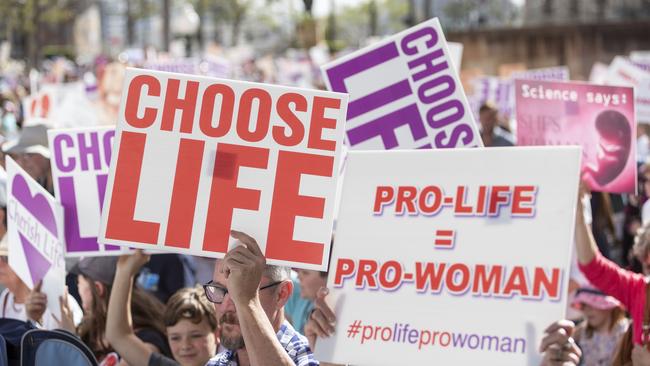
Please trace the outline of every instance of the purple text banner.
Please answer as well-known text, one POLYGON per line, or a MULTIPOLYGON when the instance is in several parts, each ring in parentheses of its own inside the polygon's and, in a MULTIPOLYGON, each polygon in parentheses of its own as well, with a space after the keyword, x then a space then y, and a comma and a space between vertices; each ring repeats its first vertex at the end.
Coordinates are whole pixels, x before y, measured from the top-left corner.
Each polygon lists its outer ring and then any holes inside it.
POLYGON ((346 126, 346 141, 352 149, 401 149, 478 147, 483 145, 460 80, 454 68, 451 54, 438 19, 434 18, 373 45, 323 66, 323 76, 329 90, 350 94, 346 126))
POLYGON ((67 257, 119 255, 125 253, 126 248, 116 246, 99 244, 97 240, 102 207, 105 193, 115 131, 115 127, 95 127, 93 128, 59 129, 48 131, 49 144, 52 155, 52 171, 57 201, 63 206, 65 219, 64 232, 67 257))

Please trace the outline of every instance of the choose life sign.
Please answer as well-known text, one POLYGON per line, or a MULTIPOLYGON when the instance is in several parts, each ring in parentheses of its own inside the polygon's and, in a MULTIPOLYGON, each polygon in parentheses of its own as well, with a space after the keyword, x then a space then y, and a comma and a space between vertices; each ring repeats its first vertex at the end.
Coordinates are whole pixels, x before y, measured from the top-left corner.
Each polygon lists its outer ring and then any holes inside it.
POLYGON ((127 69, 106 192, 100 230, 99 243, 222 258, 230 247, 230 229, 246 232, 257 240, 269 263, 321 270, 327 269, 333 219, 334 201, 348 96, 343 94, 134 69, 127 69))
POLYGON ((349 152, 338 222, 328 280, 329 299, 337 317, 337 330, 331 338, 318 339, 315 348, 317 359, 338 364, 373 365, 395 365, 397 356, 399 364, 484 365, 539 365, 538 346, 546 326, 564 316, 580 165, 580 147, 534 147, 383 152, 349 152))
POLYGON ((49 144, 52 154, 52 172, 56 199, 63 206, 65 219, 64 232, 67 257, 103 256, 123 254, 129 249, 117 246, 99 244, 97 240, 102 207, 104 200, 115 132, 115 127, 93 127, 91 128, 59 129, 52 129, 48 131, 49 144))
POLYGON ((438 19, 434 18, 397 34, 385 40, 327 64, 322 67, 324 79, 328 89, 336 92, 349 93, 350 101, 347 113, 346 140, 352 149, 406 149, 472 147, 482 146, 482 140, 458 75, 454 67, 454 62, 438 19))

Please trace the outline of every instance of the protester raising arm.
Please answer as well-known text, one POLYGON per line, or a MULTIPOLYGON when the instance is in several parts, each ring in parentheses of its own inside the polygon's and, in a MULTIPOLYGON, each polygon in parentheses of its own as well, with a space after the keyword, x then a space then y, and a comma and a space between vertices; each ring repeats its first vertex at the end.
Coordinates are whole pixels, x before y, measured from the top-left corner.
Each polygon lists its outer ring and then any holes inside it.
POLYGON ((588 264, 593 261, 597 254, 599 253, 598 248, 589 225, 585 219, 584 212, 583 199, 586 194, 581 185, 580 194, 577 201, 576 220, 575 234, 576 246, 576 252, 579 264, 584 265, 588 264))
POLYGON ((236 307, 239 323, 250 361, 251 365, 279 365, 292 366, 296 365, 279 342, 275 331, 260 302, 258 289, 266 265, 266 261, 256 241, 244 233, 232 231, 231 235, 243 244, 229 251, 224 258, 222 269, 225 273, 228 280, 227 289, 236 307))
POLYGON ((584 218, 582 200, 578 199, 577 207, 575 235, 577 257, 580 269, 591 283, 605 293, 616 298, 624 304, 632 316, 633 322, 633 339, 635 344, 642 344, 642 333, 643 317, 646 295, 646 282, 643 275, 631 272, 621 268, 601 255, 598 250, 589 226, 584 218))
MULTIPOLYGON (((133 281, 140 268, 149 260, 149 256, 144 254, 141 250, 137 250, 133 255, 123 256, 118 261, 107 313, 106 328, 106 338, 111 345, 130 366, 147 366, 151 357, 155 350, 150 346, 137 337, 133 329, 131 313, 131 305, 132 287, 133 281)), ((176 363, 170 360, 170 365, 175 365, 176 363)))

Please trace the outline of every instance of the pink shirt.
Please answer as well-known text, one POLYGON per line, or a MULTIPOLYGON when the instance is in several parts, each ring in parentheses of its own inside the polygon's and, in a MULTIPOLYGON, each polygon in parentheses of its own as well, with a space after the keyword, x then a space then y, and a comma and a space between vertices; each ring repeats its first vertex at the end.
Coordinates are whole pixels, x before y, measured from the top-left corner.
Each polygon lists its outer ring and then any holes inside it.
POLYGON ((646 295, 646 281, 644 276, 621 268, 616 264, 607 259, 598 253, 594 259, 586 265, 580 264, 580 269, 591 283, 605 293, 616 298, 625 305, 632 317, 633 323, 633 339, 635 344, 642 344, 642 328, 646 295))

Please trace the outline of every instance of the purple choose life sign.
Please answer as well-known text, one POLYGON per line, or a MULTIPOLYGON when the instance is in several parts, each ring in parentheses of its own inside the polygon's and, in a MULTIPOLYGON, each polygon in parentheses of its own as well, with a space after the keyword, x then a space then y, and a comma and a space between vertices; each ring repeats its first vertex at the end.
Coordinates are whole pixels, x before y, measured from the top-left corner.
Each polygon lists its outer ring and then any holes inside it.
POLYGON ((54 180, 56 198, 64 208, 64 229, 66 248, 66 255, 70 257, 81 256, 120 254, 122 247, 98 244, 97 239, 100 216, 103 203, 111 157, 115 129, 111 127, 94 127, 59 130, 52 130, 48 131, 50 147, 52 151, 52 172, 54 180), (81 227, 89 228, 88 233, 82 234, 81 227), (80 224, 83 219, 85 225, 80 224))
POLYGON ((482 142, 461 83, 453 66, 447 44, 438 19, 432 19, 375 44, 323 66, 324 79, 330 91, 350 93, 346 127, 347 143, 354 149, 401 149, 475 147, 482 146, 482 142))

